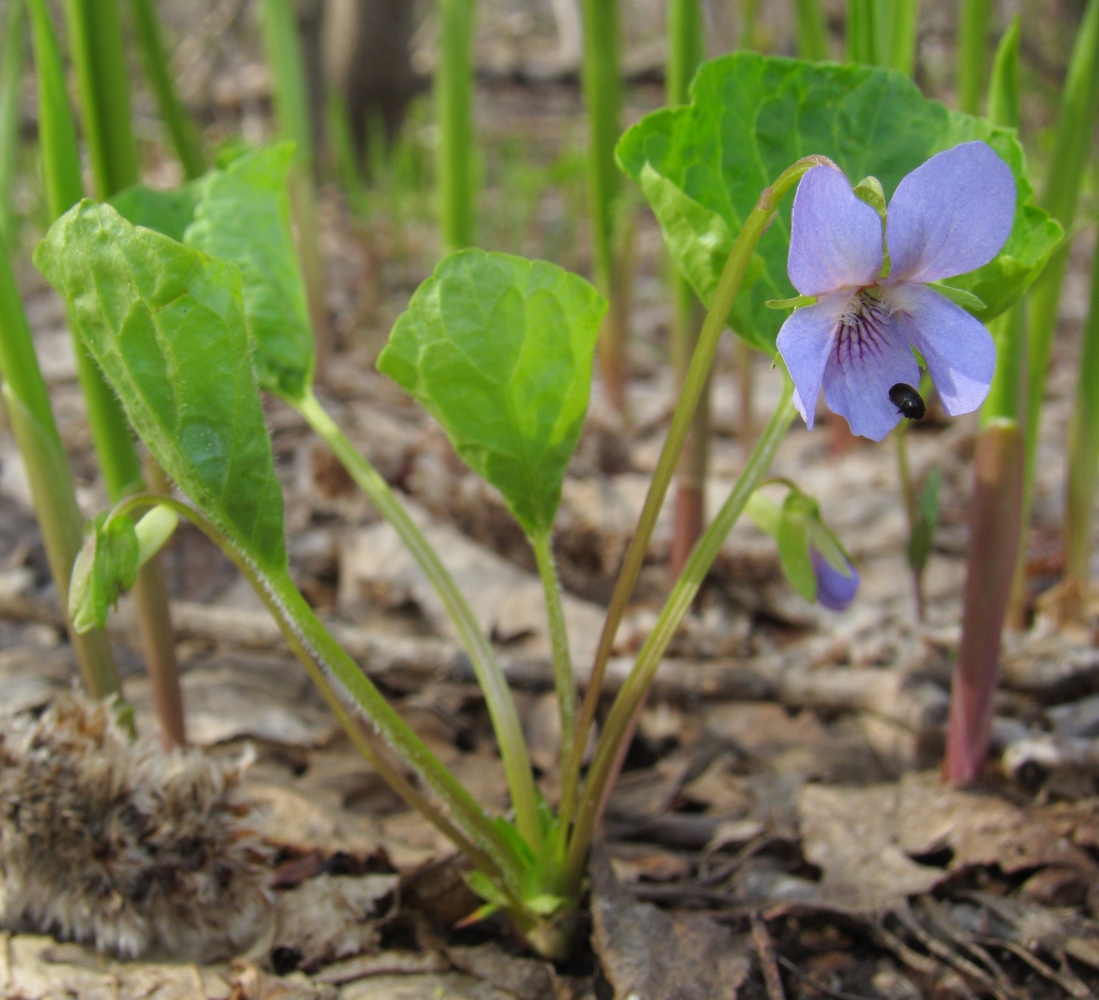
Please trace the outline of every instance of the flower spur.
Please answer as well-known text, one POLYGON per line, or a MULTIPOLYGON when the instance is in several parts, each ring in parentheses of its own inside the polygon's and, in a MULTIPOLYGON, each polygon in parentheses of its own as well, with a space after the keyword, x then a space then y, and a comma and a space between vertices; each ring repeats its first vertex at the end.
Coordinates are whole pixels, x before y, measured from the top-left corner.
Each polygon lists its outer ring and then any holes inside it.
POLYGON ((986 397, 995 365, 995 347, 985 326, 928 284, 974 270, 994 258, 1006 241, 1014 219, 1015 185, 1010 169, 985 142, 976 141, 954 147, 931 158, 900 181, 886 212, 885 241, 889 263, 885 274, 881 218, 874 208, 859 199, 843 173, 826 165, 812 168, 801 180, 793 205, 788 274, 799 294, 817 299, 789 316, 778 335, 778 348, 795 384, 794 402, 809 428, 813 427, 816 404, 822 386, 828 407, 846 418, 854 434, 881 441, 903 416, 889 394, 897 384, 919 385, 920 367, 912 348, 920 353, 948 416, 973 412, 986 397))

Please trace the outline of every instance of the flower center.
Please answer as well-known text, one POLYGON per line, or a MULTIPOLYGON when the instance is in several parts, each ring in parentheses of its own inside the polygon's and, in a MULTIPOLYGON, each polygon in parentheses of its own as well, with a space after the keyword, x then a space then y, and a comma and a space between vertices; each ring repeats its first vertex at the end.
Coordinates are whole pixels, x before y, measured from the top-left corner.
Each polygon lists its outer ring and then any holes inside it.
POLYGON ((836 360, 841 367, 862 363, 865 359, 881 356, 885 348, 886 334, 886 321, 890 312, 877 293, 877 286, 862 289, 853 296, 847 309, 839 320, 833 348, 836 360))

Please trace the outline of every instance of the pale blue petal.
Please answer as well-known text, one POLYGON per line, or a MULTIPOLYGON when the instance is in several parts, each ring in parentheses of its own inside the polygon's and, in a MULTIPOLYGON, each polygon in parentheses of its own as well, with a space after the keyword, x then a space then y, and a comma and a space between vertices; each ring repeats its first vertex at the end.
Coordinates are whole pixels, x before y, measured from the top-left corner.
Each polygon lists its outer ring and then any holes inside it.
POLYGON ((1015 211, 1015 183, 1010 168, 985 142, 975 141, 954 147, 929 159, 900 182, 888 207, 886 234, 891 263, 889 283, 907 281, 930 282, 973 271, 995 257, 1010 235, 1015 211))
POLYGON ((836 568, 814 547, 810 546, 810 557, 817 583, 817 602, 825 607, 835 611, 844 611, 851 605, 858 591, 860 580, 858 572, 851 563, 847 562, 846 573, 836 568))
POLYGON ((906 334, 884 308, 867 321, 840 327, 827 358, 823 380, 826 402, 830 409, 846 418, 853 434, 880 441, 894 428, 901 418, 897 408, 889 398, 889 389, 897 383, 918 384, 919 367, 909 347, 906 334))
POLYGON ((883 264, 881 221, 875 210, 855 197, 850 183, 839 170, 820 165, 808 171, 801 180, 794 200, 788 268, 788 275, 795 288, 803 295, 818 296, 847 287, 872 285, 880 274, 883 264))
POLYGON ((909 341, 923 355, 938 395, 947 414, 955 416, 971 412, 979 407, 987 395, 995 366, 996 357, 993 339, 985 327, 962 308, 931 289, 921 285, 903 284, 883 289, 883 299, 895 310, 893 318, 904 330, 909 341))
POLYGON ((839 292, 821 298, 816 305, 799 308, 788 317, 778 334, 777 346, 795 385, 793 399, 795 406, 810 430, 814 427, 815 411, 827 360, 837 326, 852 299, 851 293, 839 292))

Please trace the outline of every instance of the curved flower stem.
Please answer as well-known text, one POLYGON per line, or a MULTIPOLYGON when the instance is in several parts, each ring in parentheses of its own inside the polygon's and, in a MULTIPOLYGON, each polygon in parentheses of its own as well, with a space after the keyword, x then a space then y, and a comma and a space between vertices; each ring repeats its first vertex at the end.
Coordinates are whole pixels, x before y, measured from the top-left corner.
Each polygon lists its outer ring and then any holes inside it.
POLYGON ((112 510, 112 519, 152 505, 163 505, 196 525, 236 564, 273 616, 285 638, 357 747, 406 801, 435 824, 512 896, 518 884, 520 865, 510 846, 503 840, 488 815, 404 721, 318 619, 286 574, 277 575, 261 569, 233 545, 210 519, 187 503, 160 494, 140 493, 125 498, 112 510), (411 766, 439 797, 463 832, 412 786, 388 759, 392 751, 411 766), (335 690, 340 689, 356 704, 371 726, 365 731, 345 709, 335 690))
MULTIPOLYGON (((914 536, 919 520, 916 488, 912 477, 907 445, 907 422, 903 421, 893 432, 902 494, 907 519, 909 540, 914 536)), ((910 556, 910 568, 913 579, 913 589, 917 621, 921 623, 925 622, 925 601, 923 585, 923 568, 913 564, 910 556)))
POLYGON ((785 170, 773 184, 762 192, 756 206, 747 218, 733 245, 707 313, 649 489, 639 520, 615 585, 587 687, 575 736, 562 777, 561 817, 565 826, 571 821, 585 747, 598 704, 607 665, 617 632, 640 572, 655 525, 711 370, 717 345, 757 244, 769 224, 777 205, 809 169, 823 164, 838 169, 832 161, 823 156, 811 155, 801 159, 785 170))
POLYGON ((387 483, 360 453, 323 408, 312 392, 308 391, 301 400, 291 402, 331 449, 358 485, 393 526, 440 598, 468 654, 491 717, 504 765, 519 832, 535 852, 540 845, 541 831, 533 774, 517 711, 505 676, 492 648, 463 596, 437 554, 387 483))
POLYGON ((752 495, 764 478, 777 450, 796 414, 792 399, 793 383, 785 373, 782 397, 728 498, 694 549, 681 577, 673 589, 651 633, 642 648, 632 671, 616 697, 602 732, 579 805, 566 860, 565 895, 570 898, 578 894, 587 860, 591 839, 613 781, 618 772, 637 719, 664 653, 695 597, 722 544, 752 495))
POLYGON ((532 538, 531 542, 544 591, 552 650, 555 684, 558 699, 561 724, 561 745, 562 759, 575 738, 577 702, 575 681, 563 609, 560 585, 553 554, 551 533, 547 532, 536 538, 532 538))

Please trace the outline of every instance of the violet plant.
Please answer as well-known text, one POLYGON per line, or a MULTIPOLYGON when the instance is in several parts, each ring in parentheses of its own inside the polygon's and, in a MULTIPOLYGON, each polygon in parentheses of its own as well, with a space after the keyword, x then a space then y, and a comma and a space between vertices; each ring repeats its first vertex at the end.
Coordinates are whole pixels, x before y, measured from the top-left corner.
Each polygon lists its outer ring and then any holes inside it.
MULTIPOLYGON (((903 330, 889 369, 854 369, 840 396, 851 417, 876 434, 899 420, 879 398, 852 399, 859 387, 876 395, 912 340, 965 406, 979 380, 952 353, 899 316, 906 309, 972 330, 962 310, 921 283, 951 274, 952 295, 983 318, 1007 307, 1039 270, 1059 237, 1059 228, 1031 204, 1021 151, 1012 133, 945 111, 895 72, 738 55, 702 67, 687 106, 651 114, 628 132, 618 146, 619 161, 648 194, 674 258, 708 309, 639 523, 620 575, 582 704, 571 662, 552 551, 552 530, 567 466, 586 414, 594 352, 606 302, 588 282, 548 263, 468 249, 449 255, 417 291, 379 359, 379 368, 409 391, 441 423, 459 456, 497 488, 529 539, 544 586, 562 728, 560 800, 550 805, 538 793, 506 678, 463 597, 399 499, 329 418, 312 391, 313 342, 300 267, 293 249, 286 185, 292 153, 285 145, 249 154, 174 193, 132 188, 110 206, 84 201, 58 220, 36 252, 35 262, 68 303, 72 324, 119 396, 132 425, 184 494, 129 497, 91 524, 70 595, 73 617, 83 625, 101 625, 116 594, 169 536, 178 515, 191 520, 228 553, 256 588, 287 640, 363 754, 404 799, 444 832, 473 864, 470 883, 492 909, 506 910, 533 949, 553 958, 568 954, 576 930, 591 841, 661 659, 734 523, 753 500, 797 411, 794 382, 805 416, 821 382, 829 395, 828 359, 846 313, 903 330), (279 486, 256 388, 277 394, 300 410, 399 533, 440 595, 472 660, 495 728, 511 796, 512 816, 489 816, 403 720, 313 613, 289 577, 279 486), (786 321, 817 345, 819 374, 795 361, 773 412, 731 493, 700 537, 606 717, 587 773, 582 766, 610 652, 727 321, 774 357, 781 319, 770 305, 795 291, 785 272, 792 244, 791 277, 823 298, 786 321), (924 181, 956 183, 958 204, 985 181, 972 170, 992 172, 1000 215, 975 246, 965 232, 939 231, 919 216, 924 181), (883 277, 882 224, 875 207, 863 214, 841 169, 880 176, 855 191, 896 191, 884 231, 893 269, 883 277), (833 237, 854 225, 859 239, 842 243, 832 271, 801 266, 806 239, 833 237), (1010 208, 1007 243, 991 262, 992 248, 1010 208), (784 198, 802 181, 793 226, 784 198), (824 310, 832 331, 813 320, 824 310)), ((859 579, 850 559, 821 521, 815 502, 789 484, 775 529, 782 563, 800 592, 834 608, 849 603, 859 579)))

